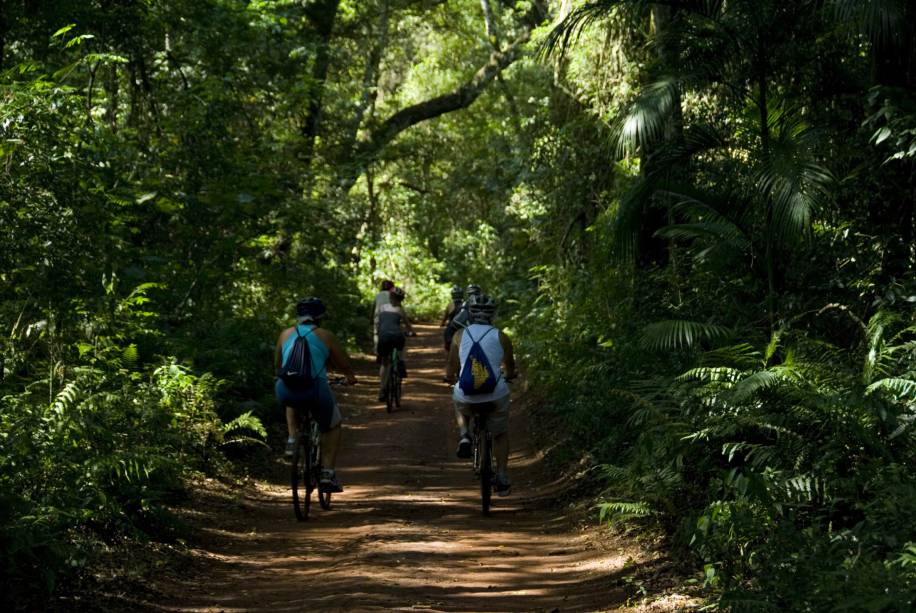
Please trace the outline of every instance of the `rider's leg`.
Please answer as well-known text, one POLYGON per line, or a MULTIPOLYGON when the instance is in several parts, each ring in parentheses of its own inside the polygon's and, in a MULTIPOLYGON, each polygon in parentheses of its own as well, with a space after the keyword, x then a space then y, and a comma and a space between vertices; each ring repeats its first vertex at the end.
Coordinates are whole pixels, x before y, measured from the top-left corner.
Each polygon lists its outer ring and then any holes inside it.
POLYGON ((337 457, 340 445, 342 429, 339 423, 330 430, 321 434, 321 463, 323 468, 335 470, 337 457))
POLYGON ((383 357, 379 373, 380 380, 379 383, 379 397, 383 398, 386 392, 389 372, 391 366, 390 355, 383 357))
POLYGON ((455 416, 457 425, 459 429, 459 434, 463 437, 468 435, 469 431, 469 416, 462 412, 456 402, 455 409, 455 416))
POLYGON ((456 452, 457 457, 464 459, 471 457, 471 449, 472 445, 469 430, 470 413, 467 405, 455 401, 455 414, 456 420, 459 430, 458 446, 456 452))
POLYGON ((497 466, 497 472, 499 475, 506 476, 509 452, 509 440, 508 433, 504 431, 504 433, 494 436, 493 443, 497 466))
POLYGON ((494 454, 496 458, 497 466, 497 474, 501 481, 508 483, 507 471, 509 452, 509 445, 508 428, 509 416, 510 396, 507 395, 494 401, 495 410, 490 416, 488 422, 490 430, 493 435, 494 454))
POLYGON ((288 430, 288 435, 291 440, 296 437, 298 433, 298 416, 296 411, 293 407, 285 406, 286 414, 286 419, 288 430))

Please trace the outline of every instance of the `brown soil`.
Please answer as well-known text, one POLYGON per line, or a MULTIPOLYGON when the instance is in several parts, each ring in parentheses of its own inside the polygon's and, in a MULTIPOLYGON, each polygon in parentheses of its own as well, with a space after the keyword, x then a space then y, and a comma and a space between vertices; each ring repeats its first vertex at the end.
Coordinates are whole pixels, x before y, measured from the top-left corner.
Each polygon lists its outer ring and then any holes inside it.
MULTIPOLYGON (((514 485, 511 497, 495 498, 491 517, 481 515, 479 490, 468 461, 454 457, 456 440, 449 390, 441 380, 444 356, 436 326, 418 326, 421 335, 410 340, 403 406, 389 415, 376 400, 377 374, 372 357, 362 355, 354 357, 361 385, 336 391, 345 417, 344 445, 337 469, 346 492, 334 496, 331 510, 323 511, 313 501, 311 521, 300 523, 293 517, 285 461, 277 457, 273 479, 253 483, 244 493, 216 502, 204 495, 186 514, 203 534, 197 547, 174 575, 148 585, 148 594, 120 595, 121 606, 155 611, 342 611, 361 610, 496 611, 599 611, 628 609, 629 600, 667 571, 657 555, 644 551, 632 541, 583 524, 580 513, 571 511, 564 480, 547 477, 543 456, 532 445, 523 403, 513 403, 510 473, 514 485)), ((689 604, 683 597, 668 595, 664 607, 657 597, 650 610, 681 610, 689 604)))

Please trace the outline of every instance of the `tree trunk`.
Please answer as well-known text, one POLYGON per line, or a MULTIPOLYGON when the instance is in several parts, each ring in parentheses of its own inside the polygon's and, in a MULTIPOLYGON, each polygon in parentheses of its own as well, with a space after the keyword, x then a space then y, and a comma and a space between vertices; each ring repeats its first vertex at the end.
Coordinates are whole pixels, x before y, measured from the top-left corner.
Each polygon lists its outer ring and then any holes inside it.
POLYGON ((314 155, 315 143, 320 125, 323 102, 323 95, 331 61, 331 48, 330 44, 340 0, 319 0, 308 9, 308 16, 314 27, 318 36, 318 46, 312 70, 312 87, 309 95, 306 115, 302 129, 302 134, 304 138, 303 151, 303 159, 307 169, 311 166, 314 155))
POLYGON ((359 129, 362 125, 368 112, 371 121, 375 105, 380 63, 387 45, 388 37, 390 10, 390 0, 385 0, 380 18, 378 36, 367 57, 363 80, 363 93, 357 105, 356 110, 342 149, 344 158, 349 157, 356 142, 359 129))

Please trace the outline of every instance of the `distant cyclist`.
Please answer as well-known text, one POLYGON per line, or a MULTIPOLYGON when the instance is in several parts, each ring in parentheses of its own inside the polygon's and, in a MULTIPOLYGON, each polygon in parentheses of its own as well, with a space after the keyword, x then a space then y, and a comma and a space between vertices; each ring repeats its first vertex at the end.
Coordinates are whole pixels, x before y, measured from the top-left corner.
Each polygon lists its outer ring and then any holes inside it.
POLYGON ((310 410, 321 431, 321 463, 323 468, 320 480, 321 487, 332 492, 343 492, 335 471, 336 461, 340 445, 342 417, 327 379, 328 366, 345 375, 348 384, 355 384, 357 380, 349 362, 348 356, 332 332, 319 328, 320 320, 327 308, 319 298, 311 297, 299 301, 296 306, 297 325, 282 331, 276 343, 274 363, 278 373, 290 354, 298 336, 304 336, 308 343, 311 361, 312 386, 304 390, 291 390, 279 376, 275 385, 276 398, 285 407, 289 438, 286 445, 285 455, 292 456, 298 434, 298 410, 310 410))
POLYGON ((493 392, 478 394, 466 394, 457 383, 453 389, 453 396, 456 418, 459 429, 458 458, 470 458, 472 442, 469 433, 469 419, 473 413, 474 406, 483 403, 493 403, 494 409, 488 416, 487 422, 494 439, 494 450, 497 463, 495 490, 500 497, 510 494, 511 487, 507 472, 509 450, 508 427, 510 399, 510 391, 507 381, 515 378, 517 374, 512 342, 506 334, 492 325, 497 303, 489 296, 476 294, 468 299, 469 325, 456 333, 449 355, 447 377, 450 382, 456 382, 470 357, 472 345, 477 342, 495 371, 502 367, 505 374, 500 373, 493 392))
POLYGON ((384 304, 390 304, 390 292, 395 286, 394 282, 390 280, 383 280, 379 291, 374 298, 370 323, 373 330, 373 348, 377 349, 378 342, 377 331, 377 320, 380 307, 384 304))
POLYGON ((451 320, 446 329, 446 334, 449 334, 449 339, 451 339, 457 331, 464 328, 468 325, 469 319, 468 306, 473 297, 482 295, 482 290, 480 286, 476 284, 469 284, 465 291, 467 296, 465 301, 458 311, 451 320))
POLYGON ((454 333, 453 331, 450 335, 448 326, 461 309, 463 305, 463 301, 464 291, 461 287, 456 285, 451 290, 451 301, 446 308, 444 312, 440 323, 440 327, 446 327, 444 334, 444 340, 446 353, 449 350, 452 337, 454 333))
POLYGON ((381 305, 377 311, 375 331, 378 339, 377 346, 377 361, 380 365, 380 382, 378 400, 383 402, 386 397, 388 377, 388 370, 391 366, 391 354, 394 348, 404 351, 406 335, 413 334, 413 329, 406 312, 401 305, 406 294, 402 288, 393 288, 390 293, 390 303, 381 305))

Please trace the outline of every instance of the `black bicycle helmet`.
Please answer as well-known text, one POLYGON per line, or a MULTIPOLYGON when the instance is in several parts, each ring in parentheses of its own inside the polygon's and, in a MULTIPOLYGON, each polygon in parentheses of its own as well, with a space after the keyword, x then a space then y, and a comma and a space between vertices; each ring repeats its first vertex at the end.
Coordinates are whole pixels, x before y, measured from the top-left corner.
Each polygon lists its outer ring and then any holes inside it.
POLYGON ((471 295, 468 301, 468 309, 471 321, 475 323, 490 323, 496 311, 496 301, 491 297, 485 294, 471 295))
POLYGON ((479 285, 475 284, 471 284, 467 286, 466 292, 469 297, 474 295, 478 295, 482 294, 482 289, 479 285))
POLYGON ((296 306, 296 315, 299 322, 302 323, 308 321, 318 321, 326 312, 326 306, 320 298, 314 297, 308 297, 300 300, 296 306))
POLYGON ((451 295, 453 299, 458 299, 462 298, 464 294, 464 290, 459 286, 456 285, 451 288, 451 295))

